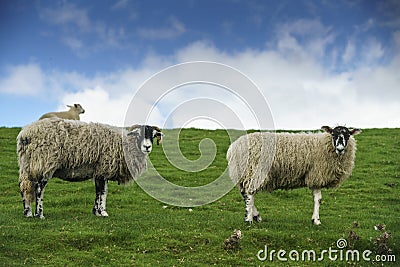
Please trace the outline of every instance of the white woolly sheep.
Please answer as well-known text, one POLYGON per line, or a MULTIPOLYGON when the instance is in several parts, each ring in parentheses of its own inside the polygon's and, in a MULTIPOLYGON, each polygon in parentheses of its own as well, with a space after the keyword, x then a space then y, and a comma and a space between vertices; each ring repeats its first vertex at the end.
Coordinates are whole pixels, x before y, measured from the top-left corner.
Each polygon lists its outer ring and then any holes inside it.
POLYGON ((41 120, 47 118, 57 118, 73 120, 80 120, 79 114, 83 114, 85 111, 80 104, 75 104, 73 106, 67 105, 67 107, 71 108, 67 111, 59 112, 50 112, 43 115, 38 119, 41 120))
POLYGON ((250 223, 254 220, 261 222, 261 217, 254 204, 254 197, 257 191, 265 190, 270 192, 277 189, 292 189, 306 187, 312 189, 314 204, 314 210, 311 221, 316 225, 321 224, 319 216, 319 209, 321 198, 321 188, 334 188, 339 186, 351 175, 354 165, 356 146, 356 142, 353 136, 362 131, 358 129, 349 129, 340 125, 333 129, 327 126, 323 126, 324 133, 278 133, 258 132, 245 135, 232 143, 227 152, 228 167, 231 180, 238 186, 246 205, 245 221, 250 223))
POLYGON ((109 180, 116 181, 120 184, 126 184, 141 174, 147 168, 146 158, 152 149, 153 138, 157 138, 157 144, 161 143, 163 134, 159 128, 154 126, 132 126, 129 130, 97 123, 86 123, 78 121, 57 119, 43 119, 35 122, 23 128, 17 138, 17 148, 19 168, 19 184, 21 192, 25 216, 32 217, 31 203, 36 200, 36 209, 35 216, 43 219, 43 194, 46 185, 51 178, 56 177, 68 181, 81 181, 93 178, 95 184, 96 194, 93 210, 93 214, 100 216, 108 216, 106 210, 107 184, 109 180))

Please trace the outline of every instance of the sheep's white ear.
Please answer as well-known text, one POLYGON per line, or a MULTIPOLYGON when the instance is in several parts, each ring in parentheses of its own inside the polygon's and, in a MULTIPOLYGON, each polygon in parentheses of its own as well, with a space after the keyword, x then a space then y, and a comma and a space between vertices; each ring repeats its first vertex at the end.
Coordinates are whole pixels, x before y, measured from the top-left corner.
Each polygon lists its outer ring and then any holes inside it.
POLYGON ((332 134, 332 130, 333 131, 331 127, 327 126, 322 126, 321 129, 330 134, 332 134))
POLYGON ((361 129, 354 129, 350 128, 349 130, 351 135, 356 135, 361 133, 362 132, 361 129))
POLYGON ((134 129, 127 133, 129 134, 126 135, 130 136, 134 136, 135 137, 139 136, 140 132, 140 128, 136 128, 134 129))

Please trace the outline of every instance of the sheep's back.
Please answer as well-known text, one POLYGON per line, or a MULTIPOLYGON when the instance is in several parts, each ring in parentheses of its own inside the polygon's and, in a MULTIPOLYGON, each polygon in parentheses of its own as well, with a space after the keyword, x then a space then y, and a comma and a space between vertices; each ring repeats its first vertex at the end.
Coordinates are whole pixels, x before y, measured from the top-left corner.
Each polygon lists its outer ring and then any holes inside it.
POLYGON ((318 150, 321 145, 321 139, 323 139, 323 134, 284 133, 276 133, 276 143, 273 163, 268 173, 268 178, 265 182, 265 186, 267 190, 300 188, 306 186, 306 178, 315 161, 316 150, 318 150))
POLYGON ((53 112, 48 112, 50 113, 46 113, 42 115, 39 119, 40 120, 48 118, 57 118, 57 115, 53 112))

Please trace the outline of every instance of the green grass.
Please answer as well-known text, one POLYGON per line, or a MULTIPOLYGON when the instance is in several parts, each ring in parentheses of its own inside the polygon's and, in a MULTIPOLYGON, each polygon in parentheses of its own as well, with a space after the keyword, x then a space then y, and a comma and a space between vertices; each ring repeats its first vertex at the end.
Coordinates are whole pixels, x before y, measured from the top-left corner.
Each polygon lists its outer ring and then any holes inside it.
MULTIPOLYGON (((0 128, 0 266, 42 265, 59 266, 201 266, 215 265, 220 266, 342 266, 382 266, 382 263, 330 261, 326 255, 324 262, 300 261, 280 262, 275 254, 274 261, 258 261, 256 254, 267 244, 269 251, 283 249, 288 253, 292 250, 314 250, 319 253, 330 248, 337 249, 336 240, 348 237, 349 230, 353 230, 362 239, 350 242, 347 249, 372 250, 371 259, 378 253, 374 241, 380 232, 373 229, 374 225, 384 223, 392 236, 389 245, 398 263, 384 263, 385 266, 398 266, 400 257, 400 129, 367 129, 357 136, 358 148, 353 175, 338 190, 323 190, 323 200, 320 211, 322 226, 311 225, 313 203, 310 190, 305 189, 257 193, 256 204, 264 220, 249 226, 243 223, 244 207, 241 197, 236 188, 220 199, 208 205, 192 208, 168 207, 149 196, 136 183, 129 186, 119 186, 115 183, 110 183, 107 204, 108 218, 95 217, 91 213, 94 197, 94 184, 90 181, 71 184, 54 178, 47 186, 44 198, 44 220, 24 217, 18 186, 18 170, 15 141, 20 128, 0 128), (230 236, 235 228, 241 229, 243 237, 236 249, 225 250, 223 241, 230 236), (360 225, 356 228, 352 228, 355 221, 360 225)), ((224 131, 186 129, 181 131, 179 144, 185 157, 193 161, 200 157, 199 142, 205 138, 214 140, 217 150, 216 156, 205 170, 193 173, 178 170, 166 160, 161 146, 155 146, 150 158, 159 172, 169 181, 184 186, 199 186, 209 183, 220 175, 226 167, 225 153, 229 145, 229 139, 224 131)), ((213 151, 212 147, 206 147, 201 151, 206 154, 213 151)))

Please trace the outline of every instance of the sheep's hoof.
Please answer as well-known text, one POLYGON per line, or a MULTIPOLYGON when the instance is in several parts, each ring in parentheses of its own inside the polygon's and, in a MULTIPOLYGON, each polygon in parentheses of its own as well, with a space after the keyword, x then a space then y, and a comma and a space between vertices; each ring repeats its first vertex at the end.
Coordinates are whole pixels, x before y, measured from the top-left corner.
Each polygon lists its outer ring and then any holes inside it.
POLYGON ((262 219, 260 215, 256 215, 258 216, 253 216, 253 221, 260 222, 262 222, 262 219))
POLYGON ((93 213, 95 216, 104 217, 108 217, 108 213, 104 210, 93 209, 93 213))
POLYGON ((317 225, 321 225, 321 221, 318 219, 312 219, 312 224, 317 225))
POLYGON ((253 221, 254 220, 245 218, 244 221, 245 224, 251 225, 253 222, 253 221))
POLYGON ((39 215, 37 214, 34 216, 40 219, 45 219, 45 217, 41 214, 39 215))
POLYGON ((102 212, 101 210, 101 216, 106 217, 108 217, 108 213, 107 212, 103 210, 102 212))
POLYGON ((24 210, 24 213, 25 217, 30 218, 34 217, 33 216, 32 211, 29 211, 25 212, 24 210))

